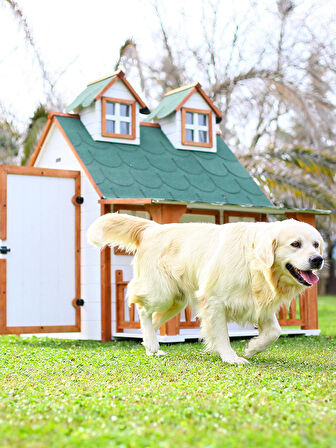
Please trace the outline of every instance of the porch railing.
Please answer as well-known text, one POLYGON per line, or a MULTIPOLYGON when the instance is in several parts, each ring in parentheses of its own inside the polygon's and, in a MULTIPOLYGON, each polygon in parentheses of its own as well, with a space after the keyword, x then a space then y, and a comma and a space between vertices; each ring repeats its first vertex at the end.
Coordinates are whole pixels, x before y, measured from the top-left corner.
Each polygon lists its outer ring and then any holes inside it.
POLYGON ((126 292, 127 286, 129 282, 123 280, 123 270, 116 270, 115 276, 116 284, 116 328, 117 332, 123 332, 124 329, 140 329, 140 323, 136 311, 134 303, 129 308, 127 305, 126 296, 126 292))
POLYGON ((299 296, 298 298, 294 298, 290 304, 288 308, 284 305, 281 308, 278 314, 278 319, 280 326, 300 326, 300 327, 304 325, 304 296, 299 296))

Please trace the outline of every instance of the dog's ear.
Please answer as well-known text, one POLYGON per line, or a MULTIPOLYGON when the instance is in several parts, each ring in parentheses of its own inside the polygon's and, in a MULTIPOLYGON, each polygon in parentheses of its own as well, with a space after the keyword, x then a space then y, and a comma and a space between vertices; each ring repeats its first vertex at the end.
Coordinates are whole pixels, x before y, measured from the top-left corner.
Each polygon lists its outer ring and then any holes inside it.
POLYGON ((266 233, 259 240, 254 246, 254 254, 258 261, 262 263, 266 269, 270 269, 274 263, 275 257, 275 252, 277 245, 277 240, 274 234, 266 233))

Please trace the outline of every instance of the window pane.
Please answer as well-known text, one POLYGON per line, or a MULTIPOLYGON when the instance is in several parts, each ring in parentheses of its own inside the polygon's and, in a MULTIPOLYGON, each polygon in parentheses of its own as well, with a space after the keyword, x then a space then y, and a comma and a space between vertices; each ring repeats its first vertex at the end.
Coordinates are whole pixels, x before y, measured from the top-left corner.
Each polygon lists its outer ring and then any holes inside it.
POLYGON ((198 124, 202 126, 207 126, 207 115, 205 114, 198 114, 198 124))
POLYGON ((109 115, 115 115, 115 104, 110 102, 106 102, 106 114, 109 115))
POLYGON ((194 141, 194 131, 190 129, 186 129, 186 140, 189 141, 194 141))
POLYGON ((206 131, 199 131, 199 142, 203 143, 207 143, 208 141, 208 132, 206 131))
POLYGON ((186 117, 185 115, 186 120, 186 124, 193 124, 193 116, 194 114, 190 112, 186 112, 186 117))
POLYGON ((120 124, 120 134, 130 134, 130 124, 129 122, 125 122, 121 121, 120 124))
POLYGON ((111 120, 106 120, 106 132, 111 133, 115 133, 115 121, 111 120))
POLYGON ((120 116, 129 117, 130 115, 130 105, 124 104, 120 104, 120 116))

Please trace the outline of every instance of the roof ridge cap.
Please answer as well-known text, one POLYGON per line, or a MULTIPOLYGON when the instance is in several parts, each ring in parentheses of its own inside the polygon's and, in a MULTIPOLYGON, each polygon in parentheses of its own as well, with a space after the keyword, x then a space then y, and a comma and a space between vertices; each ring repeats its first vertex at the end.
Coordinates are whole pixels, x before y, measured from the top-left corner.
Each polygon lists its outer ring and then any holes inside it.
POLYGON ((121 71, 120 69, 116 71, 109 75, 98 79, 87 84, 87 87, 94 84, 112 77, 117 76, 122 73, 122 69, 121 71))
POLYGON ((181 91, 186 90, 190 88, 199 86, 201 85, 197 82, 194 82, 194 83, 184 86, 171 90, 164 94, 164 97, 169 96, 169 95, 177 93, 181 91))

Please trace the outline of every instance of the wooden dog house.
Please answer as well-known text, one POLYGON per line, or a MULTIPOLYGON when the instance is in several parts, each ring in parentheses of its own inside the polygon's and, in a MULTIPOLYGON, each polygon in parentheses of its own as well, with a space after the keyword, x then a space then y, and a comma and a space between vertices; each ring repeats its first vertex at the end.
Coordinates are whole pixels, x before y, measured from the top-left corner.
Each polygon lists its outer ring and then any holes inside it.
MULTIPOLYGON (((28 167, 1 167, 0 220, 1 245, 0 254, 0 333, 44 333, 60 337, 109 340, 113 337, 141 337, 136 309, 127 307, 125 296, 128 281, 132 278, 132 256, 115 249, 106 248, 100 252, 86 242, 86 230, 97 217, 111 211, 120 211, 150 218, 160 223, 203 221, 220 224, 240 220, 265 221, 269 215, 283 215, 315 225, 315 214, 328 212, 275 208, 224 142, 216 127, 222 115, 198 83, 168 93, 152 114, 121 71, 88 85, 69 107, 73 113, 52 113, 28 167)), ((312 286, 300 298, 294 298, 288 310, 284 308, 280 311, 279 320, 285 333, 318 334, 317 307, 317 288, 312 286)), ((160 341, 181 341, 199 336, 199 323, 188 308, 160 329, 160 341)), ((230 335, 253 335, 258 331, 252 326, 242 328, 232 322, 229 326, 230 335)))

